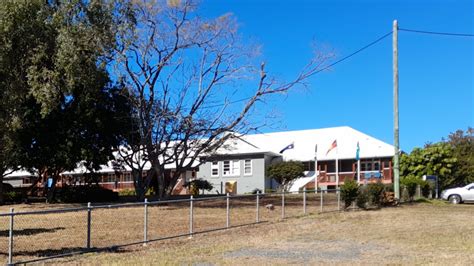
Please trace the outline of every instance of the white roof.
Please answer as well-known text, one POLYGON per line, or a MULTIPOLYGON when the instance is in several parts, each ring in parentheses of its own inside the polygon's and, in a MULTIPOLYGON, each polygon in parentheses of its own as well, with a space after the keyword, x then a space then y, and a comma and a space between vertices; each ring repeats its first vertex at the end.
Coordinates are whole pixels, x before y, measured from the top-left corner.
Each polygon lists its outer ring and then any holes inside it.
MULTIPOLYGON (((315 150, 315 145, 317 145, 317 156, 318 160, 350 159, 354 159, 356 155, 357 142, 359 142, 360 152, 360 158, 391 157, 394 155, 394 147, 389 144, 347 126, 328 128, 280 132, 246 135, 233 138, 227 141, 224 147, 217 150, 216 154, 244 154, 267 153, 274 155, 278 155, 280 151, 288 145, 293 144, 295 148, 286 150, 281 154, 285 160, 294 160, 307 161, 314 160, 315 150), (331 145, 336 139, 338 147, 327 153, 331 145)), ((86 172, 87 171, 80 163, 74 171, 66 172, 63 174, 77 174, 86 172)), ((110 161, 107 165, 103 165, 101 170, 97 171, 103 173, 115 171, 110 161)), ((25 176, 32 175, 24 170, 19 170, 6 177, 25 176)), ((165 169, 174 169, 174 164, 166 164, 165 169)), ((150 165, 148 161, 145 165, 145 169, 150 169, 150 165)), ((197 166, 200 163, 195 161, 193 167, 197 166)), ((125 166, 126 170, 130 171, 129 167, 125 166)))
POLYGON ((355 159, 356 154, 357 144, 359 141, 360 152, 359 154, 360 158, 391 157, 394 155, 394 147, 380 140, 347 126, 318 129, 278 132, 248 135, 240 137, 241 140, 234 139, 228 144, 235 147, 227 148, 225 154, 234 153, 245 153, 272 152, 277 154, 288 145, 293 144, 294 149, 288 149, 281 154, 285 160, 296 160, 305 161, 314 160, 315 154, 315 147, 317 144, 317 156, 318 160, 350 159, 355 159), (337 147, 326 153, 335 140, 337 143, 337 147))
MULTIPOLYGON (((71 175, 88 173, 89 171, 83 164, 83 162, 79 162, 74 170, 70 171, 65 171, 60 174, 67 175, 71 175)), ((113 165, 112 161, 110 161, 105 165, 101 165, 99 170, 95 171, 97 173, 113 173, 117 169, 113 165)), ((14 172, 6 176, 7 180, 9 178, 21 177, 32 176, 35 174, 22 169, 14 172)), ((135 160, 143 164, 143 168, 145 171, 151 169, 151 163, 148 161, 142 161, 145 159, 141 159, 143 155, 140 152, 136 157, 140 157, 141 161, 138 159, 135 160)), ((120 167, 119 166, 119 171, 126 171, 130 173, 131 169, 126 163, 122 163, 120 167)), ((175 169, 175 163, 169 163, 164 166, 165 169, 175 169)), ((112 154, 118 160, 121 158, 117 151, 112 154)), ((199 161, 195 160, 191 167, 196 167, 199 165, 199 161)), ((185 165, 190 164, 190 159, 186 158, 184 164, 185 165)), ((125 152, 126 148, 123 148, 125 152)))
POLYGON ((21 169, 16 171, 15 171, 5 176, 7 178, 24 177, 29 176, 33 176, 34 174, 35 173, 31 173, 23 169, 21 169))

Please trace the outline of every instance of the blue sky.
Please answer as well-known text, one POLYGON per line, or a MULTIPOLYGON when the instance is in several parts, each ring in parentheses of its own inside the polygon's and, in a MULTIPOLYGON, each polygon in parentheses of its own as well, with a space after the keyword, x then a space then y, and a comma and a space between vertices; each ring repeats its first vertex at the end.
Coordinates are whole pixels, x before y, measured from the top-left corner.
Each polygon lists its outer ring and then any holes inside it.
MULTIPOLYGON (((272 74, 287 79, 291 78, 311 57, 311 44, 314 40, 334 52, 337 60, 391 31, 393 19, 398 19, 400 28, 447 32, 474 33, 474 1, 436 1, 405 0, 389 1, 296 0, 292 1, 248 0, 203 0, 200 11, 204 16, 213 17, 229 12, 234 14, 240 25, 240 32, 245 39, 252 40, 262 45, 263 58, 272 74)), ((400 145, 403 150, 411 151, 413 147, 422 146, 427 142, 435 142, 456 130, 474 126, 474 38, 425 35, 399 31, 400 117, 400 145)), ((280 125, 276 128, 268 128, 264 131, 307 129, 347 125, 389 143, 393 143, 392 37, 388 37, 377 44, 329 70, 316 75, 309 82, 309 90, 297 90, 286 97, 281 97, 258 108, 269 109, 278 107, 280 125)))

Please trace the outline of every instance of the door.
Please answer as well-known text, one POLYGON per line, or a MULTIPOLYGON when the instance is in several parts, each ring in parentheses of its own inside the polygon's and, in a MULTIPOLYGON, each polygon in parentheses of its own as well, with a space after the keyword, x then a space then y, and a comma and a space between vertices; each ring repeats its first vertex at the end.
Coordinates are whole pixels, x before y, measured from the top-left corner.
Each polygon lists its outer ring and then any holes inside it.
POLYGON ((467 191, 465 197, 464 195, 464 200, 473 201, 474 201, 474 184, 471 184, 471 185, 467 187, 467 191))

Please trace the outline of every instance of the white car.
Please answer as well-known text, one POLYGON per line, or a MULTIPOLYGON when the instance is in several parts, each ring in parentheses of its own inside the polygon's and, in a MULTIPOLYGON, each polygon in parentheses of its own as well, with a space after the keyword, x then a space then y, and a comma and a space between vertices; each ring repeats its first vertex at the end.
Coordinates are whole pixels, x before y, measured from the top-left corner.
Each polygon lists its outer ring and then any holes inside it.
POLYGON ((473 203, 474 201, 474 183, 472 183, 462 187, 453 188, 442 191, 441 196, 442 199, 447 200, 452 203, 455 204, 472 201, 473 203))

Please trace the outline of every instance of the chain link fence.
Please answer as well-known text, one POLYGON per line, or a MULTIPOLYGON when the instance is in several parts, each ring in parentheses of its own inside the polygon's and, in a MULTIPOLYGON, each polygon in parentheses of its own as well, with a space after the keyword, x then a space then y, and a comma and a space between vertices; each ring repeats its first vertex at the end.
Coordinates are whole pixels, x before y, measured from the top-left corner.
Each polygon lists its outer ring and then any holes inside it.
POLYGON ((272 193, 245 195, 205 196, 194 198, 176 200, 133 203, 94 206, 89 203, 87 207, 21 212, 14 212, 13 208, 9 213, 0 213, 0 260, 9 264, 18 264, 107 249, 113 250, 126 246, 140 244, 145 245, 150 242, 185 236, 191 237, 196 234, 265 222, 278 221, 282 219, 310 214, 337 211, 341 210, 340 190, 326 190, 317 192, 313 190, 296 193, 272 193))

